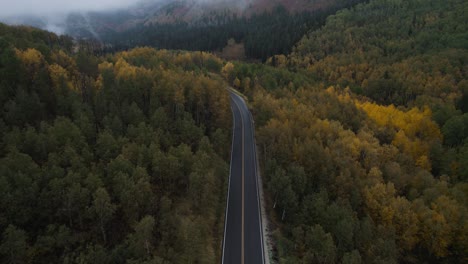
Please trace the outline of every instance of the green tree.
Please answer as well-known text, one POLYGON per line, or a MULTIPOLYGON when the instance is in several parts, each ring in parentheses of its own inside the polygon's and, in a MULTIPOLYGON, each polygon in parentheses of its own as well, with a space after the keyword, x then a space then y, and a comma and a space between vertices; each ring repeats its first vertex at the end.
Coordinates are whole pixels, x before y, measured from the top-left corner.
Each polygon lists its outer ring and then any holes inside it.
POLYGON ((353 251, 345 253, 342 259, 342 264, 358 264, 362 263, 362 259, 360 254, 359 251, 355 250, 353 250, 353 251))
POLYGON ((3 106, 6 101, 14 95, 15 90, 24 78, 24 70, 21 65, 19 59, 18 59, 12 46, 4 39, 0 37, 0 89, 0 105, 3 106))
POLYGON ((3 256, 4 260, 8 263, 14 264, 18 264, 29 263, 29 246, 27 242, 27 235, 25 231, 19 229, 12 225, 9 225, 3 233, 3 238, 0 247, 0 252, 3 256))
POLYGON ((460 116, 455 116, 450 119, 446 122, 442 128, 442 132, 444 136, 444 143, 449 146, 456 146, 461 144, 468 136, 468 113, 460 116))
POLYGON ((133 256, 140 259, 147 259, 151 257, 154 248, 153 237, 153 231, 155 224, 155 219, 151 216, 145 216, 136 224, 134 228, 134 232, 128 236, 128 247, 133 256))
POLYGON ((307 251, 304 257, 305 263, 335 263, 336 257, 336 247, 333 240, 332 236, 328 233, 326 233, 320 225, 316 225, 311 227, 306 231, 305 240, 305 244, 307 251))
POLYGON ((111 220, 114 214, 116 207, 111 201, 110 197, 105 188, 98 188, 94 194, 94 200, 90 209, 93 214, 95 215, 99 228, 101 232, 104 243, 107 243, 106 228, 107 223, 111 220))

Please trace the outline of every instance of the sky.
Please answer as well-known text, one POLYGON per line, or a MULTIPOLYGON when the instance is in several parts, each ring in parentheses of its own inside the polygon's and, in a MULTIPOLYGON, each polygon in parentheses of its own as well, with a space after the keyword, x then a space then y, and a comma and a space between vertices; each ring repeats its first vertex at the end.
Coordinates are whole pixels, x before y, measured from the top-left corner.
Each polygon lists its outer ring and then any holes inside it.
POLYGON ((107 10, 115 8, 124 7, 138 2, 138 0, 0 0, 0 17, 5 17, 19 15, 45 15, 57 13, 66 13, 72 11, 96 11, 107 10))

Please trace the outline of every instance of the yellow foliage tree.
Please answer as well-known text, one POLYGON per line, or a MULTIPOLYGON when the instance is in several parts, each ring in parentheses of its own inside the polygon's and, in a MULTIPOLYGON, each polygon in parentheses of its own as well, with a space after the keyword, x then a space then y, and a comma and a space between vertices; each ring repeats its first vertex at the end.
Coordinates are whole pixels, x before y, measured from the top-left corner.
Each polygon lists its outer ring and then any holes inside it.
POLYGON ((54 62, 62 67, 71 73, 72 72, 77 71, 77 66, 75 60, 66 54, 64 51, 60 50, 52 53, 51 57, 54 62))
POLYGON ((224 77, 228 80, 231 80, 231 76, 233 71, 235 67, 233 63, 229 62, 223 67, 221 72, 224 77))
POLYGON ((135 79, 136 75, 136 67, 131 65, 123 58, 119 58, 115 64, 114 68, 115 74, 118 79, 128 80, 133 79, 135 79))
POLYGON ((420 242, 420 238, 419 234, 420 230, 420 223, 417 215, 414 211, 411 203, 405 198, 401 197, 397 197, 392 200, 390 205, 394 213, 393 219, 393 223, 396 230, 398 242, 401 248, 409 251, 413 249, 415 245, 420 242))
POLYGON ((391 204, 394 198, 396 191, 394 187, 393 183, 383 184, 385 183, 380 183, 370 187, 364 188, 364 193, 365 203, 372 218, 378 222, 383 224, 386 226, 390 226, 393 224, 393 220, 395 212, 391 204))
POLYGON ((237 78, 235 78, 234 83, 233 83, 235 88, 240 88, 241 86, 241 81, 237 78))
POLYGON ((393 139, 392 144, 414 159, 415 164, 427 170, 431 170, 431 164, 428 157, 432 145, 436 142, 440 142, 442 138, 440 130, 438 126, 431 118, 432 114, 429 108, 425 108, 421 110, 417 108, 413 108, 406 112, 396 108, 394 105, 387 106, 383 106, 368 102, 360 102, 356 100, 355 105, 365 111, 370 118, 378 125, 389 129, 393 129, 396 133, 393 139))
POLYGON ((66 84, 67 88, 69 89, 73 89, 73 86, 71 81, 70 80, 69 75, 66 69, 57 64, 53 64, 49 66, 49 74, 50 76, 55 89, 57 89, 61 87, 61 85, 66 84))
POLYGON ((43 67, 44 64, 46 64, 44 57, 40 52, 35 49, 31 48, 28 49, 24 51, 18 50, 16 50, 16 54, 17 56, 22 62, 30 75, 33 76, 37 73, 39 69, 43 67))

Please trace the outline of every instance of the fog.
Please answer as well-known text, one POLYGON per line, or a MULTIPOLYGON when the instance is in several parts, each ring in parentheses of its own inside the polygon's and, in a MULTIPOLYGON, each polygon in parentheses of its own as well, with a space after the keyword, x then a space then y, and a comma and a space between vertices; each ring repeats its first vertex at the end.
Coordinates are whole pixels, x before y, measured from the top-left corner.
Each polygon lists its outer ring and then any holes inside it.
POLYGON ((89 22, 89 11, 100 12, 111 12, 120 9, 133 9, 138 6, 142 10, 153 10, 154 4, 166 4, 175 1, 183 1, 206 4, 219 3, 230 4, 242 9, 250 2, 256 0, 0 0, 0 22, 15 25, 29 25, 57 33, 58 34, 70 33, 66 20, 70 13, 80 13, 85 21, 80 26, 84 28, 98 39, 97 34, 94 30, 94 24, 89 22))
MULTIPOLYGON (((142 2, 162 2, 177 1, 175 0, 0 0, 0 18, 15 16, 31 15, 43 17, 58 14, 65 14, 71 12, 102 11, 108 11, 113 9, 124 8, 142 2)), ((231 2, 229 1, 240 3, 247 1, 245 0, 187 0, 201 3, 220 2, 231 2)))
POLYGON ((4 17, 25 15, 46 16, 51 14, 55 14, 79 11, 102 11, 111 9, 122 8, 134 4, 139 1, 133 0, 0 0, 0 17, 4 17))

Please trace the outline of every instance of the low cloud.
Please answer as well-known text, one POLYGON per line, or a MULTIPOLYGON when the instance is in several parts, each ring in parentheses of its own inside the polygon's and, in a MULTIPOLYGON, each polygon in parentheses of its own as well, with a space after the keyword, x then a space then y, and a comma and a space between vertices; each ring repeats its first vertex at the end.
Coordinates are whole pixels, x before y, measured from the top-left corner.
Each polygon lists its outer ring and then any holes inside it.
POLYGON ((27 15, 46 16, 52 14, 73 12, 76 11, 100 11, 126 7, 136 3, 139 1, 131 0, 12 0, 0 0, 0 17, 27 15))
MULTIPOLYGON (((240 8, 244 8, 249 3, 257 0, 0 0, 0 22, 16 25, 21 24, 29 25, 40 28, 60 34, 70 34, 67 19, 71 13, 77 12, 84 16, 82 18, 89 19, 88 12, 93 11, 113 11, 130 7, 151 8, 155 4, 165 4, 177 1, 185 1, 191 3, 198 3, 206 5, 223 3, 240 8)), ((97 36, 90 21, 86 20, 82 27, 94 35, 97 36)))

